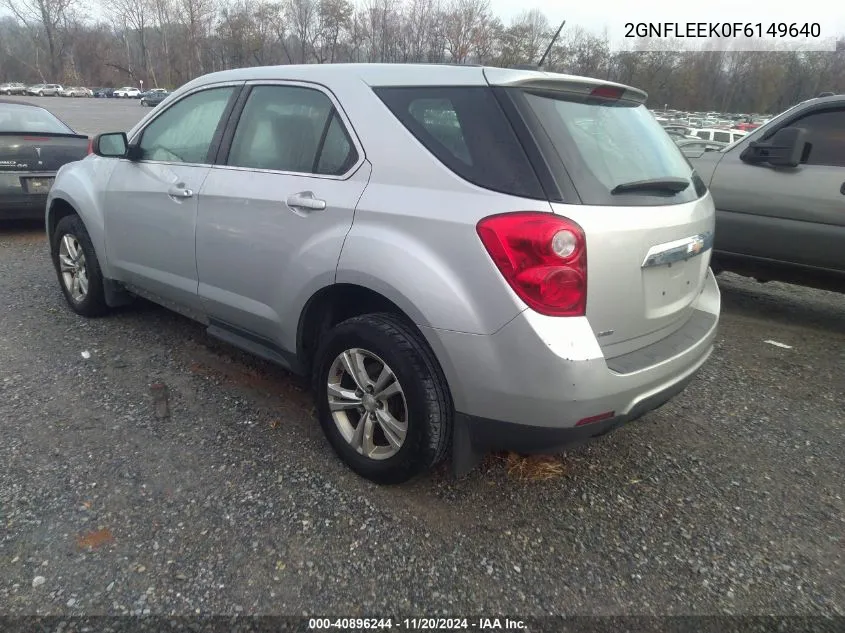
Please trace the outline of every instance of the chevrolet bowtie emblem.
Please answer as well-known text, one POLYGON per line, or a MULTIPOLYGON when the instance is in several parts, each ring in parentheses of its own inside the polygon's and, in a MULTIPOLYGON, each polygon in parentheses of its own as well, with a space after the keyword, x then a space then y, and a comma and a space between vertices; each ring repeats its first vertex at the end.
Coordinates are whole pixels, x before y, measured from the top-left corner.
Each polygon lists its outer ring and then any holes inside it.
POLYGON ((35 147, 35 150, 37 155, 40 160, 41 157, 41 148, 39 147, 35 147))

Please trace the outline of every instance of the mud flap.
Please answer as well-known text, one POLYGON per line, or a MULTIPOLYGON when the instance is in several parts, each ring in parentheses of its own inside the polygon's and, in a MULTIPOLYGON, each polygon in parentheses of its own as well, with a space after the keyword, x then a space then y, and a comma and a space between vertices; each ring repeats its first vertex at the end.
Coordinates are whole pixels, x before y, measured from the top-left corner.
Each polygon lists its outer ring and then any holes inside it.
POLYGON ((485 450, 473 443, 470 422, 466 415, 458 413, 455 417, 453 431, 452 462, 452 470, 454 477, 460 478, 466 475, 479 465, 485 454, 485 450))
POLYGON ((115 308, 131 304, 134 300, 134 296, 125 290, 121 284, 107 278, 103 278, 104 297, 107 305, 112 308, 115 308))

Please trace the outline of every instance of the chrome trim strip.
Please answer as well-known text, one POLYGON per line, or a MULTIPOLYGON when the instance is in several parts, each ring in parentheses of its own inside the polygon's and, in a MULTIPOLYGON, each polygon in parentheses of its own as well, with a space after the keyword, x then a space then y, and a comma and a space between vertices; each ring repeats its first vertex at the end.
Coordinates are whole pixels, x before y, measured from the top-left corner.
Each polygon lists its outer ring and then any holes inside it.
POLYGON ((642 268, 660 266, 690 259, 712 248, 714 243, 714 235, 711 230, 700 234, 674 241, 654 246, 650 248, 642 264, 642 268))

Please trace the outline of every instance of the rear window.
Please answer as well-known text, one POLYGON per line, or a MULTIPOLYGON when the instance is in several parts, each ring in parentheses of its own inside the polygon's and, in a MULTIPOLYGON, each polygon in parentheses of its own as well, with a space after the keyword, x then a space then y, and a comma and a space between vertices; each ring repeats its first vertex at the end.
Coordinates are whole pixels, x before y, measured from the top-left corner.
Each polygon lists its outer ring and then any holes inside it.
POLYGON ((0 108, 0 133, 27 133, 72 134, 72 130, 45 109, 26 105, 2 104, 0 108))
POLYGON ((510 124, 491 90, 484 87, 392 87, 374 89, 381 100, 421 144, 448 168, 467 181, 484 188, 521 197, 542 199, 546 197, 530 163, 510 124))
POLYGON ((536 92, 525 90, 523 103, 536 117, 549 138, 584 204, 620 206, 660 205, 675 204, 692 201, 704 195, 706 188, 676 144, 643 105, 632 101, 591 97, 558 92, 536 92), (632 189, 628 185, 644 182, 669 182, 669 185, 632 189), (683 190, 677 191, 679 179, 689 183, 683 190))

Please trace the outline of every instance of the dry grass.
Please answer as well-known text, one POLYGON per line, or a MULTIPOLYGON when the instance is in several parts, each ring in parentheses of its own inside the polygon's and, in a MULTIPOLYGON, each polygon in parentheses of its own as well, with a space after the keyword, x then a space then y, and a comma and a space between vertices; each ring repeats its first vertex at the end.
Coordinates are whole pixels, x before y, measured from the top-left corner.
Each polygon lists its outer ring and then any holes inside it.
POLYGON ((508 476, 521 481, 547 481, 562 477, 565 473, 565 467, 561 457, 553 455, 524 455, 511 452, 498 455, 505 463, 506 472, 508 476))

